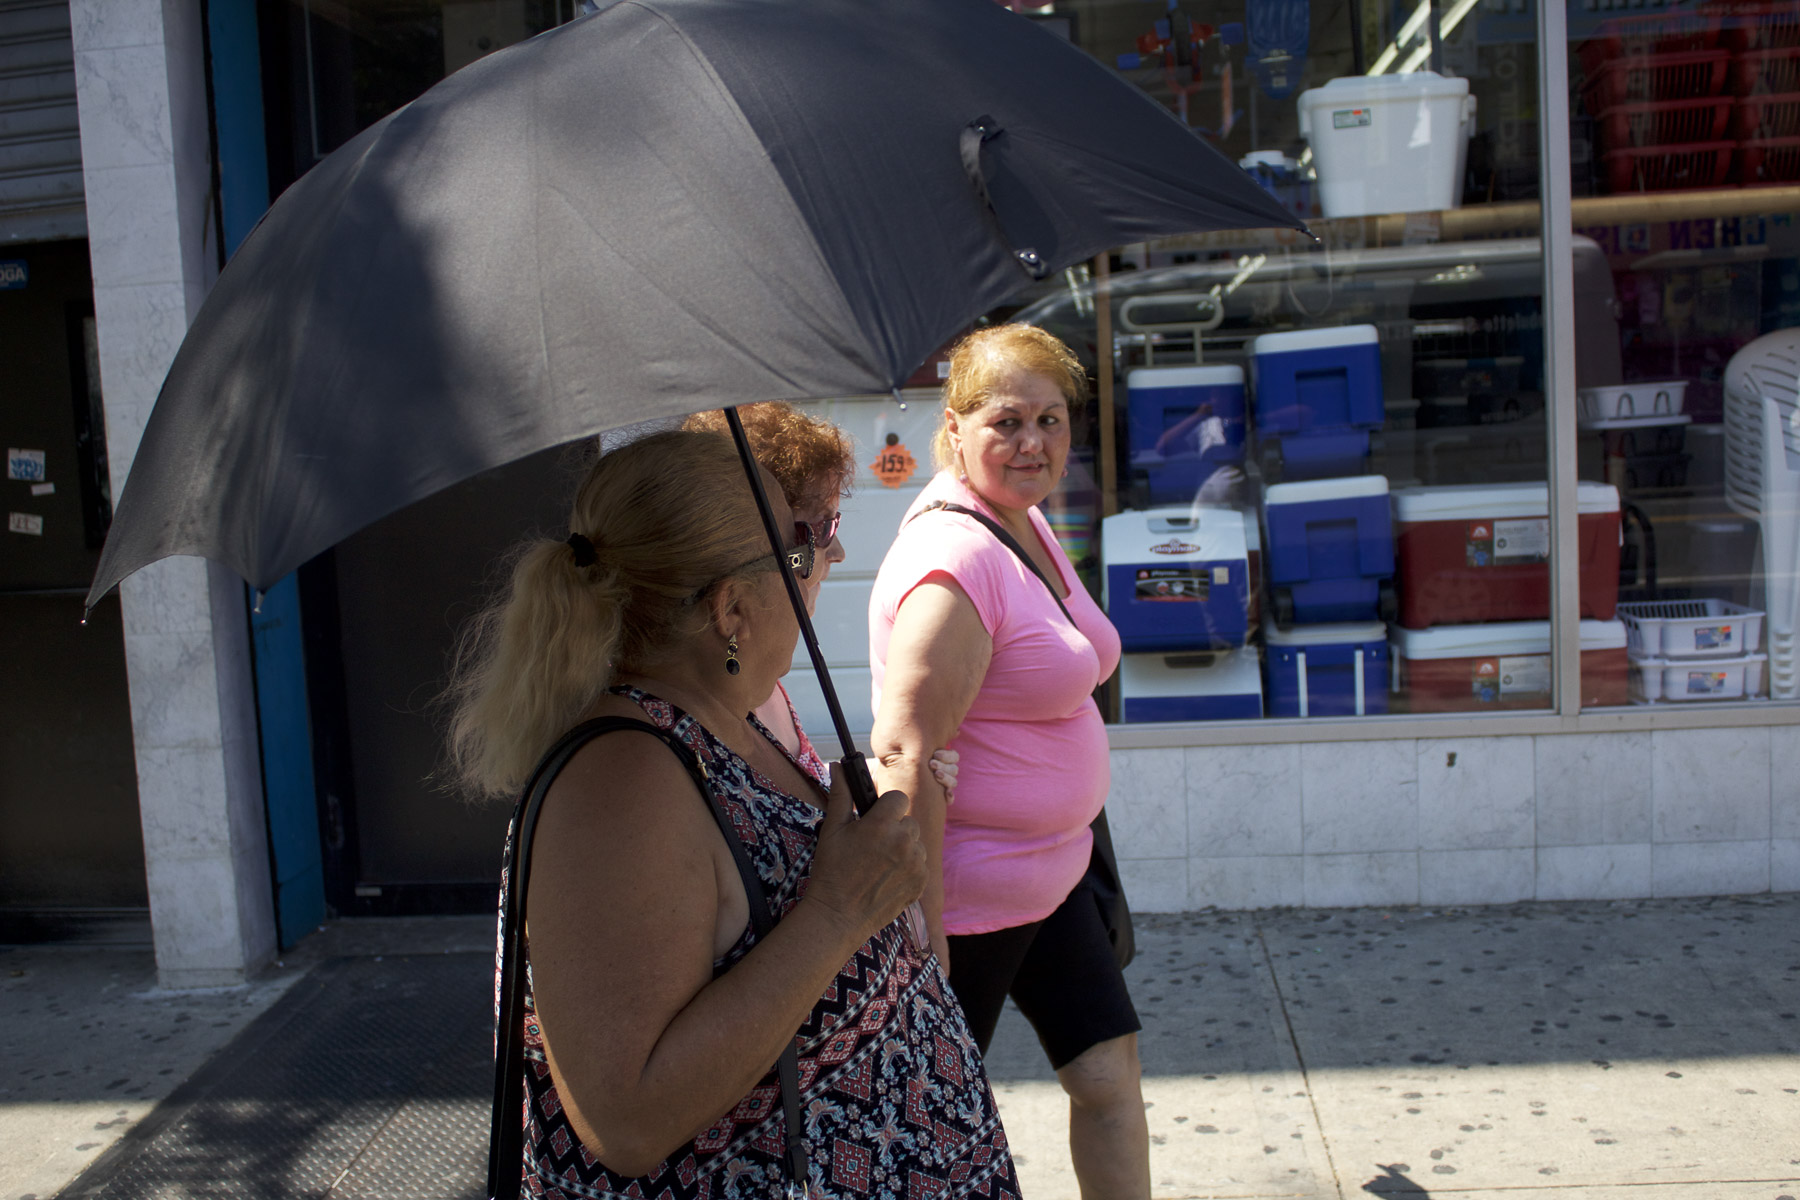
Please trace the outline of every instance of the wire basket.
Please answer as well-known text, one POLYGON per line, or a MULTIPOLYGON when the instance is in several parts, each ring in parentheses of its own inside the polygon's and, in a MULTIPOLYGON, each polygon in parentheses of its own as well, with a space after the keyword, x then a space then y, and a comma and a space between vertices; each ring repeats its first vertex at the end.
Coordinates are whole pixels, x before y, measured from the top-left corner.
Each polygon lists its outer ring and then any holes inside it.
POLYGON ((1741 140, 1776 138, 1800 135, 1800 92, 1745 97, 1736 101, 1732 130, 1735 137, 1741 140))
POLYGON ((1618 149, 1604 154, 1603 161, 1612 194, 1719 187, 1726 183, 1737 144, 1726 140, 1707 143, 1618 149))
POLYGON ((1588 111, 1597 113, 1622 104, 1664 100, 1681 100, 1722 94, 1732 62, 1732 54, 1723 50, 1699 50, 1677 53, 1617 58, 1604 63, 1598 70, 1590 73, 1586 86, 1588 111))
POLYGON ((1732 91, 1738 96, 1775 95, 1800 91, 1800 45, 1745 52, 1736 56, 1731 68, 1732 91))
POLYGON ((1768 184, 1782 184, 1800 182, 1800 136, 1745 141, 1739 149, 1738 180, 1745 185, 1768 184))
POLYGON ((1612 148, 1656 146, 1710 142, 1725 138, 1733 103, 1730 97, 1644 102, 1616 106, 1601 113, 1599 118, 1605 145, 1612 148))
POLYGON ((1601 24, 1595 36, 1581 44, 1577 53, 1584 70, 1591 76, 1612 60, 1628 56, 1638 56, 1713 49, 1717 46, 1724 21, 1720 14, 1708 11, 1685 10, 1612 19, 1601 24))

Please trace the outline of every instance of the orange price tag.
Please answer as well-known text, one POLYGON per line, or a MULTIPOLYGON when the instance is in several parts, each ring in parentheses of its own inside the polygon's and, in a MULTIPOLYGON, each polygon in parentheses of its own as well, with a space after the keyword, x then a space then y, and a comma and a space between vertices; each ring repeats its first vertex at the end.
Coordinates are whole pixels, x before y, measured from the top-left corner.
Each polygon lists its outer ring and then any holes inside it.
POLYGON ((870 469, 884 486, 898 488, 910 479, 916 471, 917 463, 913 456, 900 441, 897 434, 889 433, 886 437, 886 443, 875 461, 869 464, 870 469))

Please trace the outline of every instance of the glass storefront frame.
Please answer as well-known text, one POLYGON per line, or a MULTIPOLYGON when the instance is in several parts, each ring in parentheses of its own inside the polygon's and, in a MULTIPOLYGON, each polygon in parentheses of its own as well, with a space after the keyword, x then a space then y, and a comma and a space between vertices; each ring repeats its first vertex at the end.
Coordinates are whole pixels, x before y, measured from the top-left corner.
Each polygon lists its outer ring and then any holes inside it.
MULTIPOLYGON (((1571 163, 1569 23, 1565 6, 1552 0, 1536 2, 1539 96, 1539 161, 1542 165, 1538 225, 1545 256, 1544 343, 1552 554, 1551 558, 1553 702, 1551 710, 1512 714, 1409 715, 1108 725, 1110 742, 1114 750, 1459 737, 1486 737, 1800 725, 1800 703, 1769 700, 1711 702, 1701 706, 1646 706, 1584 710, 1581 703, 1577 508, 1577 443, 1575 299, 1573 252, 1576 224, 1571 163)), ((1747 193, 1745 202, 1767 212, 1770 191, 1747 193)))

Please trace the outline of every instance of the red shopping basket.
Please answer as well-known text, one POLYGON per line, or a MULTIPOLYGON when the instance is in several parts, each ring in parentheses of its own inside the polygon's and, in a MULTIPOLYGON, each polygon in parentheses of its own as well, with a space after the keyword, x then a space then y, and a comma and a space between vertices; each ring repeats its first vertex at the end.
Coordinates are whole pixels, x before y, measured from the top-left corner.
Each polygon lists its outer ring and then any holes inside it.
POLYGON ((1720 18, 1723 46, 1735 52, 1800 45, 1800 7, 1791 0, 1720 0, 1706 8, 1720 18))
POLYGON ((1776 138, 1800 135, 1800 92, 1745 97, 1736 101, 1732 135, 1741 140, 1776 138))
POLYGON ((1612 193, 1621 193, 1676 190, 1715 187, 1724 184, 1729 174, 1736 143, 1728 140, 1697 144, 1626 148, 1609 151, 1602 157, 1612 193))
POLYGON ((1603 111, 1598 117, 1605 145, 1610 149, 1710 142, 1725 137, 1733 103, 1730 97, 1708 98, 1687 100, 1650 101, 1616 106, 1603 111))
POLYGON ((1739 179, 1744 185, 1793 183, 1800 180, 1800 136, 1745 141, 1739 148, 1739 179))
POLYGON ((1599 112, 1623 104, 1664 100, 1679 100, 1720 95, 1723 91, 1733 56, 1725 50, 1701 50, 1676 53, 1628 57, 1611 60, 1589 76, 1587 86, 1589 112, 1599 112))
POLYGON ((1607 20, 1599 26, 1597 33, 1579 46, 1578 57, 1589 77, 1599 72, 1609 61, 1627 56, 1655 55, 1716 48, 1723 22, 1719 13, 1701 10, 1684 10, 1607 20))
POLYGON ((1739 96, 1783 94, 1800 91, 1800 46, 1787 46, 1761 50, 1747 51, 1736 56, 1732 66, 1732 91, 1739 96))

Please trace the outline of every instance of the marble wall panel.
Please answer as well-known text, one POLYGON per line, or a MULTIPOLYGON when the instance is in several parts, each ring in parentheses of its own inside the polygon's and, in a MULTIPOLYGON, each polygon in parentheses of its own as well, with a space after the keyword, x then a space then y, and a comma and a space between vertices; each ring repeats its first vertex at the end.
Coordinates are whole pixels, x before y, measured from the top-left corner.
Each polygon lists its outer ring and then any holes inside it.
POLYGON ((1770 890, 1774 892, 1791 892, 1800 891, 1800 838, 1777 838, 1771 840, 1770 865, 1770 890))
POLYGON ((1661 897, 1725 895, 1758 893, 1770 890, 1770 842, 1763 839, 1751 841, 1714 841, 1679 844, 1654 843, 1652 850, 1653 895, 1661 897))
MULTIPOLYGON (((90 256, 95 270, 96 288, 182 282, 182 251, 177 237, 178 213, 171 166, 164 164, 111 167, 87 165, 84 170, 89 227, 90 256)), ((102 351, 106 350, 106 334, 102 332, 102 351)))
POLYGON ((161 46, 163 0, 70 0, 69 7, 72 33, 75 45, 93 49, 150 45, 161 46))
POLYGON ((1187 854, 1188 812, 1183 750, 1177 749, 1132 749, 1113 751, 1110 757, 1111 783, 1105 811, 1119 858, 1147 859, 1185 858, 1187 854))
POLYGON ((1215 908, 1231 910, 1302 906, 1305 902, 1305 871, 1302 856, 1293 855, 1216 858, 1212 857, 1190 858, 1188 865, 1188 910, 1215 908))
POLYGON ((1510 903, 1533 898, 1536 884, 1535 851, 1530 848, 1423 850, 1419 853, 1419 903, 1430 905, 1478 905, 1510 903))
POLYGON ((1541 736, 1534 739, 1536 834, 1539 845, 1647 844, 1651 838, 1652 758, 1651 733, 1645 732, 1541 736))
POLYGON ((1302 779, 1299 744, 1283 744, 1190 748, 1185 751, 1189 817, 1188 844, 1196 857, 1297 855, 1302 849, 1302 779))
POLYGON ((1421 739, 1417 744, 1420 849, 1436 850, 1530 847, 1533 843, 1535 786, 1533 739, 1526 737, 1495 737, 1489 738, 1421 739))
POLYGON ((153 44, 85 48, 77 57, 78 103, 82 112, 81 133, 82 158, 99 169, 165 165, 172 160, 173 146, 168 97, 165 89, 145 86, 145 81, 156 79, 166 73, 166 57, 160 40, 153 44))
POLYGON ((1387 852, 1383 853, 1309 854, 1304 858, 1304 904, 1309 907, 1357 907, 1418 904, 1419 900, 1419 868, 1417 852, 1387 852))
POLYGON ((1303 848, 1307 855, 1407 851, 1418 848, 1419 814, 1416 750, 1412 740, 1378 742, 1313 743, 1301 746, 1303 848))
POLYGON ((1771 833, 1774 838, 1800 839, 1800 727, 1774 727, 1769 730, 1771 757, 1771 833))
POLYGON ((1120 873, 1129 904, 1134 912, 1157 913, 1177 913, 1188 909, 1188 864, 1186 859, 1128 859, 1120 858, 1120 873))
POLYGON ((1766 727, 1658 731, 1652 734, 1653 780, 1653 841, 1660 843, 1677 843, 1766 839, 1770 836, 1770 730, 1766 727))
POLYGON ((1647 842, 1638 844, 1612 844, 1540 847, 1536 852, 1536 875, 1535 898, 1541 900, 1605 900, 1649 897, 1652 893, 1652 848, 1647 842))

